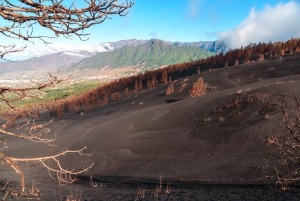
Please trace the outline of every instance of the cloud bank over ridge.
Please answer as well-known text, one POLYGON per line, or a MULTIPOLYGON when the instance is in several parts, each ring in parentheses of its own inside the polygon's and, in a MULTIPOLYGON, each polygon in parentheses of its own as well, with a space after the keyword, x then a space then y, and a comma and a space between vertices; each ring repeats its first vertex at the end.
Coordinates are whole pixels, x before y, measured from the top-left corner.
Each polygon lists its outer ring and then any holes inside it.
POLYGON ((6 58, 14 60, 21 60, 30 58, 35 57, 39 57, 45 55, 61 52, 72 52, 74 57, 78 52, 85 51, 92 53, 97 52, 103 52, 114 49, 115 48, 111 47, 109 43, 104 43, 100 44, 96 43, 91 45, 90 44, 82 45, 75 44, 69 43, 71 44, 54 43, 50 43, 52 44, 44 45, 28 45, 28 47, 23 51, 11 54, 8 54, 6 58))
POLYGON ((219 40, 224 42, 230 48, 238 48, 245 45, 252 43, 266 42, 273 41, 284 41, 289 39, 292 37, 300 37, 300 27, 299 23, 300 15, 300 5, 294 1, 292 1, 285 4, 281 3, 273 7, 266 5, 262 11, 256 11, 255 8, 252 9, 248 17, 243 21, 235 28, 231 30, 224 32, 218 33, 219 40))

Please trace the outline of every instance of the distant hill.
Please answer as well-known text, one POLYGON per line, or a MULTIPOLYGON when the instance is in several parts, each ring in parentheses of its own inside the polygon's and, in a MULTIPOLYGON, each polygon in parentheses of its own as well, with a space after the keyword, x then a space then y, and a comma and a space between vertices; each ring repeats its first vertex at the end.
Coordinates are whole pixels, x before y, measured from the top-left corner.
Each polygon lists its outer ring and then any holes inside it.
POLYGON ((208 41, 190 42, 173 42, 165 41, 163 42, 169 45, 180 46, 193 46, 204 49, 208 51, 213 52, 218 54, 222 52, 226 52, 227 48, 227 47, 223 42, 215 41, 208 41))
POLYGON ((33 80, 40 79, 48 79, 48 72, 56 73, 59 69, 61 73, 67 67, 82 60, 95 54, 96 53, 92 53, 85 51, 81 51, 79 52, 62 52, 46 55, 39 57, 35 57, 28 59, 20 61, 12 62, 0 62, 0 67, 1 79, 8 80, 23 80, 35 79, 33 80))
MULTIPOLYGON (((180 41, 174 42, 166 41, 162 40, 162 42, 168 45, 179 46, 193 46, 204 49, 211 52, 217 53, 221 53, 221 52, 225 53, 227 51, 227 47, 226 46, 223 42, 215 41, 209 41, 189 42, 178 42, 180 41)), ((123 46, 127 46, 131 45, 135 46, 147 43, 151 40, 144 40, 130 39, 128 40, 123 40, 115 42, 108 42, 109 46, 114 50, 122 48, 123 46)))
POLYGON ((168 45, 160 40, 153 39, 148 42, 144 44, 135 46, 124 46, 121 48, 112 52, 103 52, 89 58, 85 59, 80 62, 69 67, 67 71, 71 71, 75 69, 94 69, 92 68, 100 69, 106 67, 115 68, 129 66, 134 66, 139 65, 145 67, 158 67, 172 64, 185 62, 191 60, 197 60, 209 57, 215 54, 209 51, 193 46, 178 46, 168 45))
POLYGON ((28 59, 20 61, 12 62, 0 62, 0 73, 14 72, 18 71, 31 70, 39 71, 46 70, 56 70, 70 65, 78 62, 84 59, 93 55, 94 54, 84 51, 80 52, 62 52, 46 55, 39 57, 35 57, 28 59))

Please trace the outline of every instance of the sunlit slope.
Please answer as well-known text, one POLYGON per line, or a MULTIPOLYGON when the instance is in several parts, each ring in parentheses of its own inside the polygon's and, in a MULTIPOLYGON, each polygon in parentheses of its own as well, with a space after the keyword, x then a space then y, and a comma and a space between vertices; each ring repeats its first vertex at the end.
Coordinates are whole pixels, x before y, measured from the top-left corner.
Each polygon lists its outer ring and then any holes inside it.
POLYGON ((69 70, 76 69, 80 69, 93 68, 100 69, 104 67, 118 68, 124 66, 134 66, 139 64, 144 67, 158 67, 171 64, 180 63, 192 60, 197 60, 209 57, 215 54, 200 48, 189 46, 175 46, 167 45, 159 40, 150 40, 148 43, 137 46, 125 46, 115 51, 111 52, 106 52, 100 53, 94 56, 84 60, 70 67, 69 70))

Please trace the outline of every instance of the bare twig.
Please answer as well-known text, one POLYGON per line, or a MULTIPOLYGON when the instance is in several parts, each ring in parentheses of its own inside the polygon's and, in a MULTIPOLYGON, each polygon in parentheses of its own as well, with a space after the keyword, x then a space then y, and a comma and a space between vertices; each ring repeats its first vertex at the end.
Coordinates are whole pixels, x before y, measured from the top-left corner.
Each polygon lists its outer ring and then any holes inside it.
MULTIPOLYGON (((70 5, 66 6, 64 1, 60 0, 43 1, 39 0, 22 0, 14 1, 0 0, 0 17, 8 22, 6 26, 0 26, 0 33, 6 37, 28 41, 32 39, 39 39, 48 45, 47 39, 63 36, 69 39, 73 34, 83 40, 87 40, 83 38, 89 35, 82 31, 94 25, 99 24, 110 18, 110 16, 116 15, 123 16, 127 15, 128 9, 132 7, 134 3, 126 1, 124 3, 120 3, 116 0, 85 0, 83 5, 80 9, 75 5, 75 1, 70 5), (34 26, 40 26, 53 32, 55 36, 43 36, 34 34, 34 26)), ((26 46, 18 48, 14 45, 10 45, 6 46, 0 46, 1 50, 0 51, 0 58, 3 58, 6 54, 21 51, 26 48, 26 46)))

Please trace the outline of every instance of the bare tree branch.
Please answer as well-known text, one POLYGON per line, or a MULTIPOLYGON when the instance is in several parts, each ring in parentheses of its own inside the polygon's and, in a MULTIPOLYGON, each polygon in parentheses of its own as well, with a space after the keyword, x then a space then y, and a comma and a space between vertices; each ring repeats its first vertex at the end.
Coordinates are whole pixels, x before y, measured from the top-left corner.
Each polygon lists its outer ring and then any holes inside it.
POLYGON ((10 108, 14 108, 12 104, 13 102, 21 100, 27 97, 32 98, 38 98, 35 96, 33 96, 28 93, 29 92, 35 90, 41 90, 53 86, 69 79, 72 76, 70 76, 67 78, 63 79, 59 79, 59 72, 55 75, 49 73, 49 78, 48 82, 44 83, 39 83, 32 81, 31 82, 36 85, 34 86, 21 88, 1 87, 0 88, 0 100, 6 103, 10 108), (5 95, 8 93, 15 95, 12 97, 14 98, 10 98, 5 95))
MULTIPOLYGON (((69 38, 73 35, 78 36, 81 40, 85 40, 81 38, 90 35, 85 33, 82 31, 94 25, 102 23, 111 16, 115 15, 124 16, 128 14, 128 9, 132 7, 134 3, 130 2, 119 3, 118 0, 85 0, 84 6, 79 8, 76 5, 76 1, 67 7, 62 0, 23 0, 13 1, 19 3, 18 5, 7 0, 0 0, 0 16, 9 23, 5 26, 0 26, 0 33, 9 38, 21 39, 27 41, 31 41, 31 39, 39 39, 48 44, 47 39, 62 36, 69 38), (55 34, 55 36, 48 36, 34 35, 34 26, 40 26, 49 30, 55 34)), ((16 48, 13 44, 9 46, 3 46, 4 50, 0 51, 0 58, 3 58, 6 54, 21 51, 27 47, 16 48)))
MULTIPOLYGON (((25 114, 27 113, 18 114, 16 109, 11 115, 7 114, 4 120, 5 124, 4 123, 0 129, 0 133, 4 134, 0 137, 0 141, 3 145, 0 149, 0 159, 4 159, 5 162, 1 163, 8 165, 13 169, 19 174, 22 193, 25 189, 25 180, 24 175, 21 169, 17 163, 20 162, 34 162, 42 164, 48 171, 50 176, 52 178, 51 172, 55 173, 60 185, 62 184, 71 183, 75 181, 77 175, 90 169, 94 164, 89 165, 78 170, 69 170, 63 167, 61 164, 59 157, 74 153, 84 156, 91 156, 83 152, 88 148, 85 147, 81 149, 77 150, 67 150, 52 156, 48 156, 35 158, 15 158, 8 156, 3 152, 8 148, 7 144, 8 140, 3 137, 8 136, 28 140, 28 141, 44 143, 51 146, 56 139, 56 133, 54 133, 54 137, 50 138, 44 138, 44 135, 50 133, 51 129, 46 127, 53 122, 53 119, 45 123, 36 124, 37 114, 25 114), (9 131, 9 123, 15 122, 15 120, 20 117, 23 118, 23 124, 17 125, 15 131, 9 131), (48 165, 49 161, 53 161, 55 165, 48 165), (29 130, 26 133, 25 130, 29 130)), ((49 87, 53 86, 65 80, 58 77, 59 73, 56 75, 49 74, 50 78, 46 83, 31 82, 36 85, 31 87, 20 88, 0 87, 0 93, 1 97, 0 100, 4 101, 8 105, 13 108, 11 102, 22 99, 25 97, 30 97, 27 92, 34 90, 40 90, 49 87), (13 99, 6 98, 6 93, 14 93, 17 97, 13 99)))

